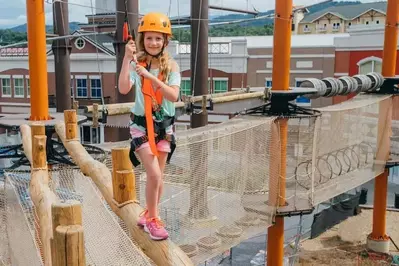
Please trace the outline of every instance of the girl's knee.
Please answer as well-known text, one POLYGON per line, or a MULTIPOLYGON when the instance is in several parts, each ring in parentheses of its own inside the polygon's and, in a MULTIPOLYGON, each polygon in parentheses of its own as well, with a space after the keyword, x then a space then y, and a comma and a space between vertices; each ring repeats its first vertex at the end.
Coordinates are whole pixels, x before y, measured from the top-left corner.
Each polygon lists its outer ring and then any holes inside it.
POLYGON ((150 179, 150 180, 158 185, 162 182, 162 174, 160 170, 156 169, 151 169, 153 170, 147 171, 147 180, 150 179))

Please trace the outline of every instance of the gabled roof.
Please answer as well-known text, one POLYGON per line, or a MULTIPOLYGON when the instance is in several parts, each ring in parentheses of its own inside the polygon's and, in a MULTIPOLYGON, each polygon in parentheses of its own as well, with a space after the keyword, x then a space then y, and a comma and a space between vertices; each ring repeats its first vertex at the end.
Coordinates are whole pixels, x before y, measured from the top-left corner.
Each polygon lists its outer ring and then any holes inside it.
POLYGON ((106 46, 105 44, 113 43, 114 41, 114 37, 113 37, 110 32, 109 34, 103 34, 91 35, 81 36, 85 39, 104 52, 110 55, 114 55, 116 54, 113 48, 112 49, 106 48, 110 46, 106 46))
POLYGON ((355 5, 336 6, 327 8, 317 12, 307 14, 304 18, 300 23, 311 23, 321 17, 329 13, 345 20, 352 20, 365 13, 371 10, 374 10, 386 14, 387 2, 386 1, 382 2, 367 3, 355 5))

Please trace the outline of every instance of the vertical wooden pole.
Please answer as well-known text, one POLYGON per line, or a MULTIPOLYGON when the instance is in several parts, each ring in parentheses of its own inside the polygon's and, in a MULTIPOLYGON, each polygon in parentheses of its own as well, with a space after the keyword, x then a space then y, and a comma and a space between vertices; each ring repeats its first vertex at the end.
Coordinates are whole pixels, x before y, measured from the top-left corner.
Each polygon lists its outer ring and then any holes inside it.
POLYGON ((76 111, 74 110, 66 110, 64 111, 64 115, 66 134, 66 139, 68 140, 72 140, 77 138, 77 118, 76 111))
MULTIPOLYGON (((290 68, 291 31, 292 19, 292 0, 275 0, 274 34, 273 57, 272 90, 289 90, 290 68)), ((275 224, 268 229, 267 252, 267 266, 282 266, 284 258, 284 217, 275 216, 275 224)), ((286 149, 288 133, 288 119, 283 119, 276 121, 280 126, 280 141, 281 145, 280 162, 280 170, 278 174, 274 175, 270 175, 271 182, 277 182, 279 189, 277 206, 283 206, 285 202, 286 157, 286 149)), ((277 165, 270 164, 270 174, 277 165)), ((275 195, 277 193, 270 193, 275 195)))
POLYGON ((43 168, 43 169, 47 167, 46 148, 46 141, 47 137, 44 135, 36 135, 32 140, 32 164, 33 168, 43 168))
POLYGON ((93 110, 92 115, 93 113, 92 122, 92 127, 94 128, 98 128, 98 116, 99 118, 98 109, 98 105, 99 104, 95 103, 93 105, 93 110))
POLYGON ((132 164, 130 160, 129 155, 130 148, 126 147, 121 148, 116 148, 112 149, 111 153, 112 157, 112 167, 113 171, 112 173, 113 195, 114 199, 118 204, 122 204, 128 202, 136 200, 135 177, 132 164))
POLYGON ((71 265, 82 266, 86 265, 82 221, 82 211, 80 201, 71 200, 63 203, 52 204, 52 223, 53 233, 52 246, 53 266, 64 266, 71 265))
POLYGON ((46 46, 45 23, 45 18, 44 1, 26 0, 27 14, 27 23, 29 26, 27 30, 28 42, 29 71, 30 77, 31 95, 30 99, 31 107, 31 111, 30 120, 49 120, 50 118, 49 113, 47 71, 47 55, 46 46))

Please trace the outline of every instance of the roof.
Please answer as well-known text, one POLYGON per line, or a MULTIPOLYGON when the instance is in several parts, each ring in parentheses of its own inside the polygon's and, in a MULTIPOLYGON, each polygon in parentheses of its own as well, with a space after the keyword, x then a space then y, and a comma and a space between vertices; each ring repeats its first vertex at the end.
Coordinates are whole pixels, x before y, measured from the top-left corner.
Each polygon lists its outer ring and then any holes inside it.
MULTIPOLYGON (((341 37, 350 37, 349 33, 343 33, 341 34, 320 34, 298 35, 292 35, 291 40, 291 47, 295 48, 296 47, 334 47, 334 39, 341 37)), ((272 48, 273 44, 274 36, 234 36, 232 37, 210 37, 208 42, 229 42, 233 40, 247 40, 247 48, 272 48)))
POLYGON ((366 3, 362 4, 354 5, 336 6, 327 8, 317 12, 307 14, 304 18, 300 23, 310 23, 328 13, 333 14, 346 20, 351 20, 363 14, 372 9, 376 10, 385 14, 386 14, 387 2, 385 1, 383 2, 366 3))
POLYGON ((115 55, 115 50, 108 45, 105 44, 112 44, 114 41, 114 39, 111 34, 105 34, 87 35, 83 37, 87 39, 90 41, 94 44, 96 44, 99 48, 112 55, 115 55))

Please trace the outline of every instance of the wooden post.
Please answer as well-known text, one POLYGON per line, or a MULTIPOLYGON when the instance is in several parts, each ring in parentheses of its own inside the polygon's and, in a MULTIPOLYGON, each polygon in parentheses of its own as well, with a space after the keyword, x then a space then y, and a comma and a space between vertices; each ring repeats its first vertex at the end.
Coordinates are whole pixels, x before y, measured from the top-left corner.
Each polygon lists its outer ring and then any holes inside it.
POLYGON ((43 124, 39 122, 40 123, 34 123, 29 127, 31 127, 31 131, 32 141, 34 137, 34 136, 41 135, 45 135, 45 129, 44 124, 43 124))
POLYGON ((77 138, 77 118, 76 111, 74 110, 65 110, 64 113, 64 117, 66 129, 66 139, 69 140, 73 140, 77 138))
POLYGON ((112 158, 112 168, 113 170, 112 174, 113 194, 114 200, 119 204, 130 202, 136 200, 135 185, 135 177, 132 164, 130 160, 129 155, 130 148, 126 147, 121 148, 115 148, 111 150, 112 158))
POLYGON ((78 112, 79 104, 79 102, 77 101, 73 101, 73 109, 77 112, 78 112))
POLYGON ((47 167, 46 148, 46 141, 47 137, 44 135, 38 135, 40 136, 35 136, 32 140, 32 164, 33 168, 43 168, 43 169, 47 167))
POLYGON ((53 266, 57 266, 71 266, 69 265, 78 266, 86 266, 83 233, 83 227, 79 225, 70 225, 68 226, 58 226, 55 232, 53 241, 54 245, 57 249, 55 254, 53 266))
POLYGON ((98 116, 99 118, 98 111, 98 105, 99 104, 95 103, 93 105, 93 113, 92 124, 93 122, 92 126, 93 128, 97 128, 98 126, 98 116))
POLYGON ((86 265, 82 221, 82 213, 80 201, 71 200, 61 203, 52 204, 52 220, 53 236, 51 248, 52 248, 53 265, 58 266, 74 265, 81 266, 86 265))

